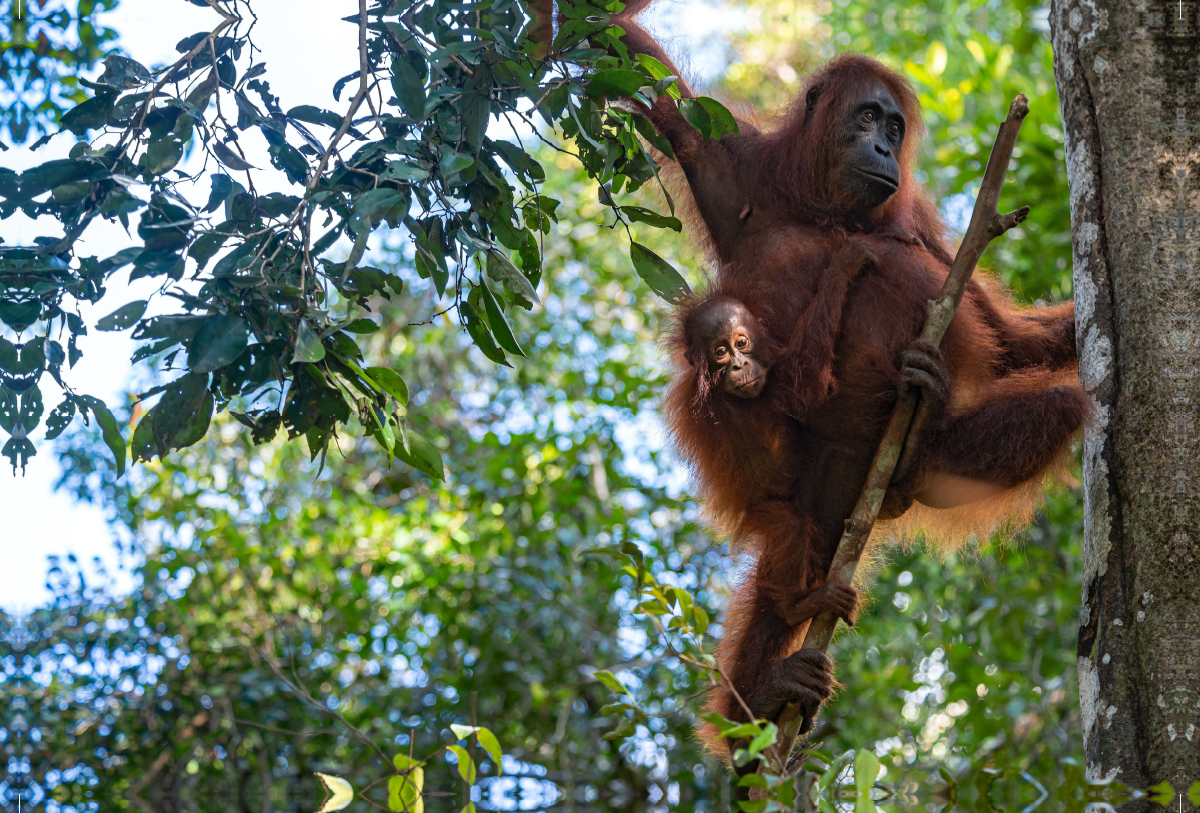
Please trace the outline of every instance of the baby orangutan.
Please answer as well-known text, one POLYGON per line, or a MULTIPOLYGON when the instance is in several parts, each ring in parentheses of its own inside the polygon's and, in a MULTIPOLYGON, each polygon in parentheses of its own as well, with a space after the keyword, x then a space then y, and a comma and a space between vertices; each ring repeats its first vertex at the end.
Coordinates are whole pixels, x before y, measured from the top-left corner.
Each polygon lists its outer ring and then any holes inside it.
MULTIPOLYGON (((833 343, 814 333, 815 326, 840 319, 848 282, 874 258, 861 242, 851 239, 824 270, 822 283, 786 345, 774 338, 739 299, 717 292, 682 309, 675 336, 677 348, 686 347, 688 373, 679 379, 671 395, 691 395, 690 404, 675 403, 668 411, 681 454, 694 464, 709 520, 738 544, 753 548, 757 562, 732 599, 718 656, 726 675, 756 717, 773 719, 785 704, 799 700, 809 709, 817 709, 834 689, 831 661, 819 650, 797 650, 799 626, 815 616, 829 611, 853 626, 857 617, 858 593, 853 587, 825 582, 837 537, 822 532, 819 517, 806 503, 823 500, 803 487, 804 475, 816 462, 809 453, 811 430, 794 415, 795 391, 815 385, 825 396, 837 391, 832 377, 833 343)), ((922 405, 882 510, 885 517, 897 517, 912 503, 923 445, 943 414, 948 384, 944 363, 937 348, 918 342, 900 355, 900 386, 917 386, 922 393, 922 405)), ((728 717, 742 717, 729 692, 717 691, 709 706, 728 717)))
MULTIPOLYGON (((688 329, 696 346, 704 348, 709 387, 740 399, 755 399, 765 390, 771 369, 785 352, 768 334, 743 303, 730 297, 714 296, 703 301, 693 309, 688 319, 688 329)), ((762 427, 761 421, 773 419, 778 423, 765 435, 776 453, 759 458, 755 471, 762 476, 760 493, 767 498, 749 502, 745 510, 751 513, 788 498, 789 483, 787 457, 796 453, 787 440, 800 440, 791 432, 793 421, 768 401, 761 407, 740 403, 739 414, 731 419, 762 427)), ((931 391, 935 397, 925 399, 937 406, 919 411, 912 435, 918 438, 927 437, 930 426, 940 417, 946 389, 945 374, 940 367, 940 355, 934 346, 923 346, 903 353, 901 374, 904 384, 931 391)), ((793 626, 825 612, 833 612, 853 626, 857 611, 857 591, 846 585, 823 584, 781 611, 793 626)), ((897 467, 897 483, 908 479, 916 451, 906 446, 904 458, 897 467)), ((903 512, 911 502, 911 494, 901 504, 889 499, 882 514, 889 518, 903 512)), ((752 446, 742 446, 744 466, 753 458, 752 446)), ((801 526, 805 524, 798 515, 794 521, 801 526)))

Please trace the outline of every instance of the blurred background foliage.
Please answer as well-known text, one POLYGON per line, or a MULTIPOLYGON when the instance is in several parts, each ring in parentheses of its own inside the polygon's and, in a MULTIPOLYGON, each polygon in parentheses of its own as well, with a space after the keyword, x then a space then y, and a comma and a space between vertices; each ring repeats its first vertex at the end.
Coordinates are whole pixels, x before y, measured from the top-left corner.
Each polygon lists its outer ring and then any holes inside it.
MULTIPOLYGON (((396 752, 426 755, 452 739, 450 723, 489 725, 506 749, 503 777, 487 764, 471 791, 440 756, 425 779, 428 810, 460 810, 470 796, 482 810, 727 810, 729 794, 723 766, 702 754, 691 733, 703 684, 673 656, 635 606, 634 579, 587 548, 636 543, 659 581, 688 589, 713 620, 743 565, 704 531, 654 415, 667 373, 657 341, 668 307, 635 279, 595 187, 571 157, 546 149, 547 187, 563 200, 560 221, 545 240, 545 306, 516 316, 514 330, 531 357, 511 369, 495 366, 449 322, 415 333, 394 329, 431 310, 432 290, 414 271, 405 239, 380 260, 411 283, 388 308, 370 351, 404 369, 420 418, 441 442, 448 477, 440 483, 388 459, 372 440, 344 439, 319 472, 301 445, 277 441, 257 448, 234 425, 114 483, 99 437, 80 429, 61 441, 65 488, 107 508, 117 540, 139 559, 140 590, 126 597, 83 582, 70 561, 51 570, 56 602, 23 617, 0 616, 0 753, 8 766, 0 803, 64 810, 315 810, 322 798, 313 771, 344 775, 360 790, 355 811, 386 804, 387 759, 396 752), (652 716, 628 738, 604 739, 616 723, 600 711, 612 695, 591 676, 595 668, 616 672, 652 716)), ((979 768, 998 770, 989 798, 1019 810, 1059 780, 1081 754, 1074 652, 1078 594, 1079 493, 1064 489, 1020 538, 940 560, 923 550, 890 551, 859 626, 833 644, 843 692, 823 713, 814 741, 827 753, 869 748, 881 757, 882 810, 941 810, 958 781, 962 809, 980 809, 979 768)), ((921 97, 928 131, 921 167, 952 224, 965 217, 997 124, 1015 93, 1027 93, 1031 108, 1005 198, 1032 206, 1030 220, 984 257, 1024 300, 1070 296, 1068 197, 1044 8, 1030 2, 850 4, 770 0, 736 8, 745 24, 729 34, 728 67, 713 92, 767 109, 787 103, 813 65, 844 48, 864 51, 909 74, 921 97)), ((701 283, 700 263, 678 235, 645 227, 635 237, 701 283)))
POLYGON ((118 0, 0 0, 0 135, 7 133, 7 140, 16 145, 24 144, 31 136, 57 132, 57 123, 62 114, 88 97, 78 80, 80 71, 89 70, 110 51, 117 35, 116 31, 98 23, 98 16, 117 5, 118 0))

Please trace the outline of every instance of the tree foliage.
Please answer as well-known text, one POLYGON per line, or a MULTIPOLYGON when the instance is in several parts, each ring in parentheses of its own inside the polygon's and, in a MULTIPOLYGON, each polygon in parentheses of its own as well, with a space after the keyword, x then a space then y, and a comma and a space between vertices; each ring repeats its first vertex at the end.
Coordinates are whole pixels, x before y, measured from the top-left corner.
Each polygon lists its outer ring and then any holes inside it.
POLYGON ((49 135, 56 131, 56 123, 62 114, 87 98, 79 79, 79 71, 92 68, 111 46, 117 32, 98 23, 98 16, 116 6, 118 0, 37 0, 31 2, 9 0, 2 5, 3 13, 0 17, 0 134, 6 130, 11 142, 20 145, 34 134, 49 135))
MULTIPOLYGON (((153 71, 126 56, 110 53, 97 80, 79 79, 94 94, 61 117, 62 128, 80 139, 68 156, 20 172, 0 168, 0 216, 50 217, 64 232, 37 238, 32 245, 0 249, 0 318, 18 339, 0 338, 1 425, 11 435, 1 452, 21 467, 35 451, 28 437, 44 417, 40 378, 48 373, 67 393, 46 418, 49 438, 61 433, 77 412, 100 421, 119 473, 125 467, 126 445, 104 403, 70 389, 68 372, 81 358, 76 340, 88 329, 70 301, 100 301, 114 272, 131 266, 130 278, 160 282, 157 295, 178 301, 174 312, 148 316, 149 301, 125 302, 93 326, 100 330, 129 330, 142 343, 134 359, 154 359, 161 370, 181 373, 138 396, 160 396, 128 440, 134 460, 148 460, 199 441, 216 412, 228 409, 259 443, 285 428, 290 438, 306 437, 313 458, 324 454, 339 427, 353 422, 395 456, 437 478, 444 467, 428 439, 409 430, 406 381, 390 366, 364 367, 361 338, 380 328, 368 314, 403 291, 397 275, 362 262, 370 235, 380 227, 403 228, 412 239, 408 251, 419 277, 432 280, 439 299, 415 326, 451 311, 486 357, 501 365, 526 354, 509 325, 513 308, 532 308, 543 273, 540 242, 557 216, 558 201, 540 193, 545 171, 520 140, 537 138, 532 112, 573 140, 585 168, 605 185, 605 197, 621 219, 679 228, 678 221, 641 207, 618 205, 611 195, 636 189, 656 175, 638 132, 651 135, 645 122, 606 102, 607 95, 654 94, 652 68, 627 61, 607 8, 570 4, 552 44, 542 41, 517 0, 477 4, 364 0, 347 22, 358 27, 359 70, 337 81, 332 91, 340 112, 307 103, 284 111, 271 91, 266 64, 256 62, 248 25, 236 0, 213 1, 214 28, 181 40, 176 63, 153 71), (135 228, 138 239, 108 258, 75 256, 75 244, 97 217, 135 228), (273 168, 286 179, 288 192, 262 192, 244 144, 262 138, 273 168)), ((669 297, 684 285, 679 273, 643 246, 633 245, 633 265, 656 290, 669 297)))

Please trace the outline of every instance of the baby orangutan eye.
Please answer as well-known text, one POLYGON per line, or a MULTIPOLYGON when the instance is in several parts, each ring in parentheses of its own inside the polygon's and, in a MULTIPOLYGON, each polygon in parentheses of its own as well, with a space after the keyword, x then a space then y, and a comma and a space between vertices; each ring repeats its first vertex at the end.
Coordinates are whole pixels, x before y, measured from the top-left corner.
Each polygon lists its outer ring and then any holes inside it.
POLYGON ((740 350, 745 350, 748 346, 748 340, 744 337, 740 337, 736 343, 736 347, 740 350))
POLYGON ((715 349, 714 352, 714 356, 719 359, 724 357, 728 352, 727 348, 722 346, 715 349))

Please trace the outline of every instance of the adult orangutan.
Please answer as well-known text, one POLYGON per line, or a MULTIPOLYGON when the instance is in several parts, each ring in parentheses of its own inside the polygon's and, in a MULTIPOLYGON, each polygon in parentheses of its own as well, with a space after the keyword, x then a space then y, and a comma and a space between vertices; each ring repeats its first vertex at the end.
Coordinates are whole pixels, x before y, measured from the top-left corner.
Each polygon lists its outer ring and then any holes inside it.
MULTIPOLYGON (((1038 481, 1057 463, 1088 411, 1086 396, 1074 380, 1075 332, 1072 304, 1024 310, 985 275, 972 282, 939 349, 917 342, 927 301, 939 292, 953 255, 944 224, 910 171, 922 127, 916 97, 904 78, 864 55, 844 54, 817 71, 774 130, 760 131, 743 123, 740 134, 710 141, 695 131, 665 94, 643 112, 672 145, 719 271, 709 298, 682 308, 672 340, 678 373, 666 400, 665 415, 680 452, 691 466, 710 522, 757 551, 756 565, 731 603, 718 656, 724 672, 755 715, 771 718, 788 702, 801 701, 813 711, 832 689, 831 663, 821 652, 798 650, 797 625, 818 613, 832 611, 853 622, 856 596, 845 588, 824 587, 825 575, 900 387, 919 386, 922 403, 885 504, 885 517, 902 515, 914 501, 939 510, 973 503, 985 512, 1014 490, 1038 481), (740 336, 763 353, 751 358, 767 377, 755 398, 728 385, 731 368, 713 356, 740 336), (869 260, 846 263, 846 250, 866 250, 869 260)), ((620 18, 630 49, 670 61, 632 18, 620 18)), ((746 716, 731 692, 716 690, 709 706, 732 719, 746 716)))

